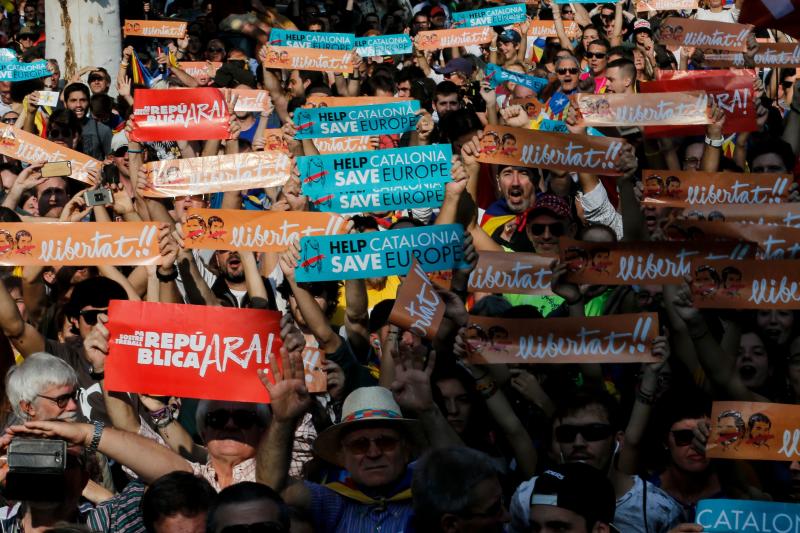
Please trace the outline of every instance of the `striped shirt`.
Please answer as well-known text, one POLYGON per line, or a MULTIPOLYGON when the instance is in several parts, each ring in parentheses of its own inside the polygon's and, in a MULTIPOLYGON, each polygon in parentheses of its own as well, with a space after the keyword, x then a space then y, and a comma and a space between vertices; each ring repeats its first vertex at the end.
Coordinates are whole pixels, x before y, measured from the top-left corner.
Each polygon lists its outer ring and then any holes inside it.
POLYGON ((390 502, 382 508, 378 506, 365 504, 347 498, 324 486, 306 481, 305 484, 312 496, 312 504, 311 509, 313 523, 316 531, 328 533, 400 533, 405 530, 412 514, 412 501, 390 502))
POLYGON ((96 506, 94 510, 89 513, 86 523, 92 531, 98 531, 118 533, 146 533, 140 509, 141 500, 145 490, 145 485, 137 480, 128 483, 124 490, 110 499, 96 506))

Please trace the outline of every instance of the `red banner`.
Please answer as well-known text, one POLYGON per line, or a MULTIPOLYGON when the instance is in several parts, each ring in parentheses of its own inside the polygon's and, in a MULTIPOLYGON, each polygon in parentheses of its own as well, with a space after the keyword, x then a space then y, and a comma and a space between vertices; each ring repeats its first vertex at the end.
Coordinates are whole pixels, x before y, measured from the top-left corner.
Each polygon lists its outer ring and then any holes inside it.
MULTIPOLYGON (((755 105, 753 99, 755 74, 754 70, 738 69, 729 70, 696 71, 658 71, 658 81, 645 82, 640 85, 640 93, 652 93, 690 91, 704 91, 714 98, 718 107, 722 109, 726 116, 723 133, 727 135, 738 132, 757 131, 755 105)), ((706 126, 701 125, 688 125, 684 126, 649 126, 645 128, 645 135, 650 137, 704 135, 706 126)))
POLYGON ((139 89, 135 92, 133 117, 134 128, 130 139, 138 141, 189 140, 225 139, 229 138, 228 125, 230 117, 225 99, 221 91, 215 88, 197 88, 193 89, 159 90, 139 89))
POLYGON ((108 390, 180 397, 250 402, 269 402, 269 397, 257 375, 257 369, 269 369, 269 358, 278 354, 281 346, 280 327, 281 314, 275 311, 114 300, 109 307, 109 354, 105 370, 105 384, 108 390))

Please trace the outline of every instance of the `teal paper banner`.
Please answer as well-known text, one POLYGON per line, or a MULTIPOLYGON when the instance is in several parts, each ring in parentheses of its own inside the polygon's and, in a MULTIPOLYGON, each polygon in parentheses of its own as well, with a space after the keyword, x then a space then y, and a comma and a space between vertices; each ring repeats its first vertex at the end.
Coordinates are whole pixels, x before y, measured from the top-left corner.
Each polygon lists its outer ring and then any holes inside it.
POLYGON ((345 213, 373 212, 428 207, 440 207, 444 199, 444 183, 451 180, 451 167, 452 149, 450 144, 419 146, 345 154, 333 154, 298 157, 297 163, 300 174, 302 193, 310 198, 312 206, 319 211, 345 213))
POLYGON ((479 9, 475 10, 452 13, 452 17, 454 26, 460 28, 484 26, 505 26, 525 21, 526 15, 526 8, 525 4, 514 4, 497 7, 479 9))
POLYGON ((397 34, 393 35, 386 35, 367 37, 357 37, 355 40, 356 53, 363 58, 392 55, 407 54, 412 53, 413 47, 411 38, 405 34, 397 34))
POLYGON ((375 232, 341 235, 302 237, 300 242, 301 258, 295 272, 296 281, 301 282, 328 281, 380 277, 392 275, 405 275, 410 267, 412 257, 416 257, 425 272, 446 270, 468 266, 463 263, 463 227, 459 224, 446 224, 375 232))
POLYGON ((763 533, 791 532, 796 533, 800 530, 800 504, 780 503, 758 500, 709 499, 698 502, 696 510, 696 523, 702 525, 704 532, 721 533, 740 533, 744 532, 763 533))
POLYGON ((307 139, 337 137, 361 135, 378 135, 402 133, 415 130, 418 117, 415 113, 421 108, 418 100, 411 100, 385 104, 377 104, 361 106, 328 107, 316 108, 303 108, 295 110, 294 121, 297 131, 295 138, 299 140, 307 139))
POLYGON ((0 81, 9 81, 14 82, 52 76, 52 72, 47 67, 47 62, 43 60, 29 63, 14 61, 0 62, 0 81))
POLYGON ((547 79, 530 76, 502 68, 492 64, 487 64, 485 70, 486 76, 489 81, 492 88, 496 87, 504 82, 510 81, 528 88, 539 94, 548 83, 547 79))
POLYGON ((298 31, 286 30, 278 28, 273 28, 270 32, 270 44, 276 46, 280 46, 300 48, 310 48, 348 51, 355 49, 355 36, 352 34, 298 31))

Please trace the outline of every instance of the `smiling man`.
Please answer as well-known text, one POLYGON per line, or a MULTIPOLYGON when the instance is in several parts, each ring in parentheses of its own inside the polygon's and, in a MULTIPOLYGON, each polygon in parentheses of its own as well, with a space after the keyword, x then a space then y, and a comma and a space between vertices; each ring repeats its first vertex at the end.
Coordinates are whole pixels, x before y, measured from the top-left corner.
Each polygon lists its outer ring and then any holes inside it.
POLYGON ((89 106, 90 92, 88 87, 82 83, 76 82, 69 85, 64 89, 63 96, 66 108, 75 113, 82 127, 81 137, 82 141, 82 153, 102 161, 111 151, 112 130, 107 126, 98 122, 89 116, 89 106))

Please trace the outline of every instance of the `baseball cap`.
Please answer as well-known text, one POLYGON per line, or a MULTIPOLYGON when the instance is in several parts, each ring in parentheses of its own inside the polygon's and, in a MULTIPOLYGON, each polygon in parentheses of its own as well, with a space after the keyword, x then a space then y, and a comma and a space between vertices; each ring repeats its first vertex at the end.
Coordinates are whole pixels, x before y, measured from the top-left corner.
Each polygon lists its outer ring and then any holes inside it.
POLYGON ((521 43, 521 36, 516 30, 510 29, 505 30, 499 35, 498 40, 504 42, 508 42, 521 43))
POLYGON ((638 19, 634 22, 633 29, 633 34, 645 32, 651 35, 653 34, 651 25, 649 21, 644 19, 638 19))
POLYGON ((111 152, 116 154, 118 150, 124 147, 127 148, 128 146, 128 141, 126 133, 122 131, 113 135, 110 146, 111 152))
POLYGON ((547 214, 559 219, 563 219, 572 220, 572 216, 570 207, 566 200, 559 196, 550 193, 546 193, 538 196, 528 214, 527 220, 530 221, 540 214, 547 214))
POLYGON ((434 67, 435 71, 440 74, 450 74, 454 72, 460 72, 465 74, 468 76, 472 74, 474 70, 474 64, 469 59, 463 58, 453 58, 443 67, 434 67))
POLYGON ((444 16, 447 14, 446 13, 443 7, 437 5, 430 10, 430 17, 432 17, 440 15, 444 16))

